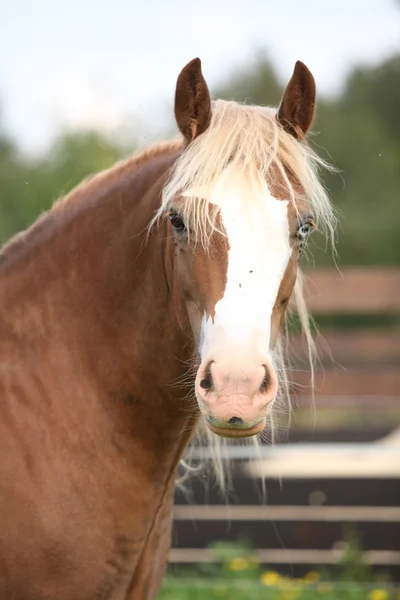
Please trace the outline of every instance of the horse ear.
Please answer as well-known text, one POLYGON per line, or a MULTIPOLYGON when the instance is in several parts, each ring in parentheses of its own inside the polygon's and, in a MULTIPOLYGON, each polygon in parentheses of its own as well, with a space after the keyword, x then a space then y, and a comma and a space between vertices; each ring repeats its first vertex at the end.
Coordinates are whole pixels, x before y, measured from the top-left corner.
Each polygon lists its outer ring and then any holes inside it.
POLYGON ((286 89, 277 115, 278 120, 285 130, 297 139, 304 139, 306 134, 310 127, 313 119, 314 114, 316 90, 314 78, 310 71, 302 62, 297 61, 295 65, 294 72, 286 89))
POLYGON ((209 91, 201 70, 201 62, 199 58, 195 58, 185 66, 178 77, 175 96, 175 117, 179 128, 188 143, 190 142, 205 131, 210 123, 211 115, 211 103, 209 91))

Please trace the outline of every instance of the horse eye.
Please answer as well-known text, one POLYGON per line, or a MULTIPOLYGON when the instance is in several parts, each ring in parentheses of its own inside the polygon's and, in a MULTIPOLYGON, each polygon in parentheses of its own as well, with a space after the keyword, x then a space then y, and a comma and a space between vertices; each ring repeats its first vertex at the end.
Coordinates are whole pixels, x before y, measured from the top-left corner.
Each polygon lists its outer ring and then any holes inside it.
POLYGON ((296 236, 301 242, 305 240, 308 235, 316 228, 315 224, 313 220, 309 220, 307 221, 302 223, 297 230, 296 235, 296 236))
POLYGON ((179 214, 174 211, 170 211, 169 215, 170 221, 172 225, 174 230, 177 232, 182 233, 186 231, 186 226, 179 214))

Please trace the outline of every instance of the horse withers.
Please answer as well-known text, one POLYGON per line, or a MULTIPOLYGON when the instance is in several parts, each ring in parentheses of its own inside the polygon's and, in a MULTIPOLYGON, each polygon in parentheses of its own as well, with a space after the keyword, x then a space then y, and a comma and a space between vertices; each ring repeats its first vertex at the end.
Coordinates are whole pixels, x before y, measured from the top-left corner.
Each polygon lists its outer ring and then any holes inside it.
POLYGON ((332 231, 333 211, 316 172, 322 162, 304 142, 314 114, 315 86, 311 72, 298 61, 278 110, 211 100, 198 58, 181 70, 176 87, 175 116, 182 138, 154 146, 81 184, 26 231, 13 239, 2 249, 0 271, 0 597, 9 600, 150 600, 156 597, 168 560, 176 468, 198 423, 204 423, 210 436, 245 437, 262 433, 285 383, 280 331, 291 295, 296 296, 308 337, 307 318, 298 284, 298 264, 301 248, 316 222, 332 231))

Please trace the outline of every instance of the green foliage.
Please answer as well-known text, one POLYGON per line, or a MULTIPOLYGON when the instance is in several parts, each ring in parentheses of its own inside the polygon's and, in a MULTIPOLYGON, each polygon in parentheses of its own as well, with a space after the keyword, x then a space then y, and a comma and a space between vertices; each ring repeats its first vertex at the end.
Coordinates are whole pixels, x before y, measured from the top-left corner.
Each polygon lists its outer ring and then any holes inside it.
POLYGON ((75 186, 88 176, 111 166, 125 155, 126 151, 96 132, 83 132, 79 133, 68 133, 58 138, 46 156, 42 160, 32 161, 20 155, 14 145, 4 136, 0 138, 0 243, 5 241, 14 234, 30 225, 41 213, 49 208, 58 197, 67 193, 75 186))
POLYGON ((377 67, 369 68, 358 68, 353 71, 347 82, 347 91, 341 102, 342 109, 353 117, 362 115, 366 119, 373 118, 378 115, 389 137, 394 140, 400 140, 400 121, 399 117, 400 95, 400 55, 396 55, 377 67))
POLYGON ((262 105, 277 106, 281 100, 283 89, 279 81, 275 71, 267 56, 263 53, 258 53, 252 63, 241 69, 231 75, 228 82, 216 88, 213 97, 229 100, 233 100, 249 104, 262 105))
MULTIPOLYGON (((338 232, 338 249, 342 264, 378 264, 395 265, 400 263, 400 245, 397 234, 398 194, 400 187, 400 142, 396 137, 388 135, 386 124, 386 115, 376 112, 351 111, 344 106, 348 99, 346 95, 343 102, 320 104, 315 127, 321 134, 312 138, 312 143, 318 144, 315 148, 324 154, 324 148, 329 149, 330 156, 334 157, 335 166, 340 170, 340 175, 324 175, 325 183, 336 206, 340 212, 340 226, 338 232)), ((318 264, 329 262, 329 258, 319 251, 317 260, 318 264)))
POLYGON ((158 596, 158 600, 297 600, 398 600, 398 593, 383 587, 364 586, 348 584, 339 584, 328 582, 321 582, 313 586, 302 585, 292 580, 278 585, 265 587, 259 584, 244 582, 240 585, 222 581, 212 583, 197 579, 165 584, 158 596))
POLYGON ((314 600, 323 598, 330 600, 397 600, 399 591, 392 585, 374 577, 364 560, 364 555, 354 531, 350 529, 346 533, 343 551, 339 561, 339 570, 336 574, 335 581, 332 581, 332 573, 323 571, 311 571, 301 578, 283 576, 273 569, 267 569, 260 564, 253 550, 247 542, 229 543, 218 542, 211 547, 211 553, 218 562, 205 565, 199 565, 191 569, 181 569, 179 573, 172 574, 172 569, 165 579, 158 600, 205 600, 221 598, 228 600, 287 600, 314 600))
POLYGON ((356 532, 353 527, 348 527, 345 532, 344 538, 345 540, 345 546, 340 559, 341 568, 341 579, 344 581, 369 581, 372 577, 371 571, 364 559, 364 554, 356 532))

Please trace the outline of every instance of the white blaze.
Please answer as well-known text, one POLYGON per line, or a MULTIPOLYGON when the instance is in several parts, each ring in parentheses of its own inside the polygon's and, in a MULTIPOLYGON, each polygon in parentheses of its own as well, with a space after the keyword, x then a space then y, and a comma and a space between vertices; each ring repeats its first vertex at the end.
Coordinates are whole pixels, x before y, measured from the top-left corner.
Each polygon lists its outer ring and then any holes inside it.
POLYGON ((271 194, 266 183, 260 180, 258 187, 250 192, 245 186, 243 179, 236 176, 227 168, 214 189, 210 190, 209 201, 220 206, 222 222, 229 242, 227 280, 224 295, 216 304, 214 318, 203 316, 200 347, 202 361, 210 353, 238 355, 260 353, 264 355, 269 354, 271 315, 283 276, 291 255, 289 239, 288 202, 276 199, 271 194))

